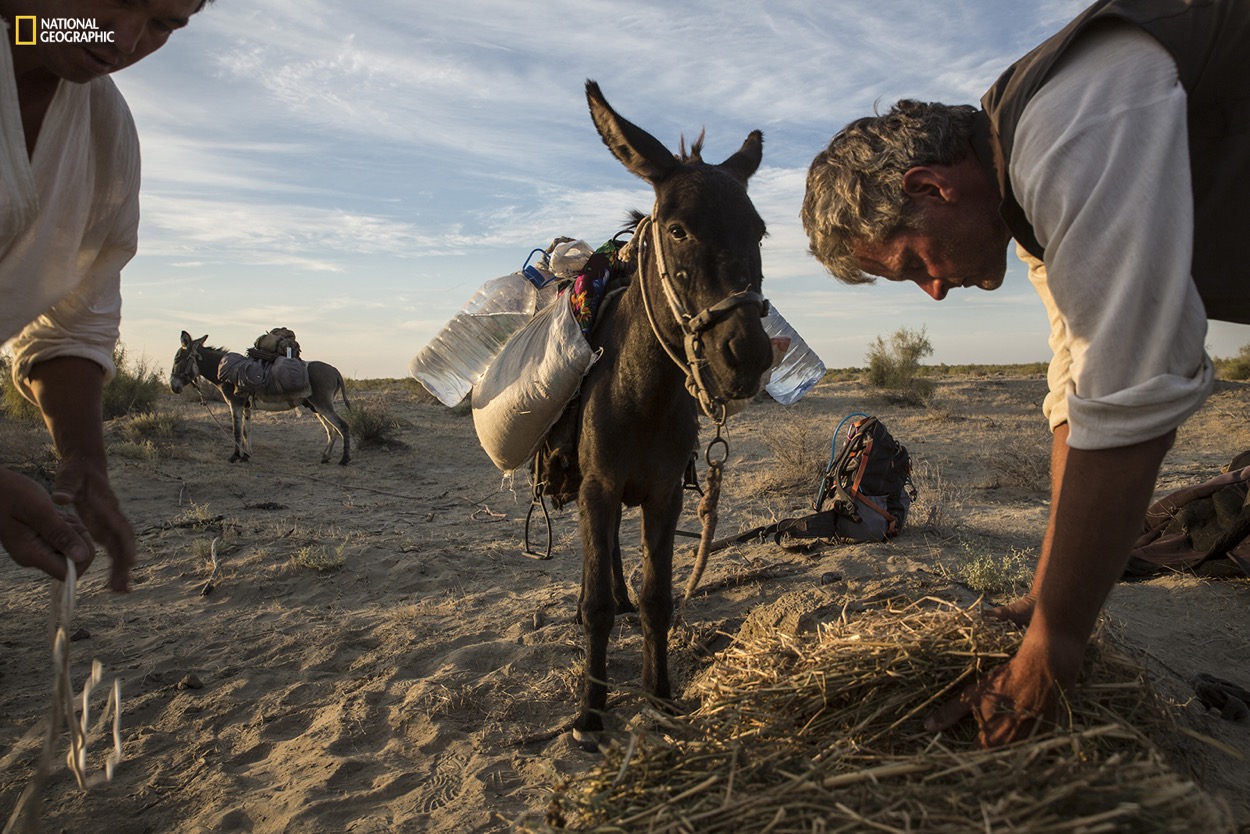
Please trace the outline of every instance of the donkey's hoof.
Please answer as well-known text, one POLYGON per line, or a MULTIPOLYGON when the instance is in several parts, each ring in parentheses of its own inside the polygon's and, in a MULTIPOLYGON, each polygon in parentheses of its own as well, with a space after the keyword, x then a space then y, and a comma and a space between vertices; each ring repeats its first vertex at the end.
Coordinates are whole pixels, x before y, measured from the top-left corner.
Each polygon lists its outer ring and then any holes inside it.
POLYGON ((602 731, 586 730, 579 729, 575 727, 572 731, 572 737, 575 744, 584 751, 590 753, 598 753, 603 751, 602 731))
POLYGON ((351 459, 349 457, 345 457, 339 460, 339 465, 345 466, 349 463, 351 459))

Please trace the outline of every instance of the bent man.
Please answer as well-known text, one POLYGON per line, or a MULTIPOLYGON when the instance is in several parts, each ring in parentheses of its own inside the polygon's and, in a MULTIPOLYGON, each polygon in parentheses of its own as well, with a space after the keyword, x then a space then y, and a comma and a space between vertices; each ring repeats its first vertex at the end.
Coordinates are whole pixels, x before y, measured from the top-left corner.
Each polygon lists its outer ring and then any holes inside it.
POLYGON ((140 158, 137 137, 128 107, 108 75, 157 51, 207 0, 148 0, 132 3, 103 3, 90 0, 0 0, 0 16, 8 43, 0 49, 0 340, 13 350, 13 383, 39 406, 61 459, 52 494, 20 474, 0 469, 0 544, 18 564, 37 568, 56 578, 65 578, 67 558, 81 574, 93 560, 96 540, 106 548, 112 560, 111 588, 126 591, 136 551, 132 526, 121 510, 108 478, 101 414, 102 388, 115 371, 111 356, 120 332, 120 270, 136 252, 140 158), (70 31, 39 32, 39 26, 54 28, 57 21, 75 21, 70 31), (61 509, 73 506, 76 518, 61 509))
POLYGON ((982 745, 1005 744, 1030 732, 1040 717, 1055 717, 1062 691, 1074 685, 1087 641, 1111 587, 1121 575, 1176 427, 1200 406, 1213 387, 1213 367, 1204 350, 1207 317, 1250 324, 1250 269, 1238 251, 1250 228, 1243 195, 1250 189, 1250 5, 1242 0, 1102 0, 1006 70, 981 100, 981 108, 901 100, 888 113, 858 120, 841 130, 811 164, 802 216, 813 254, 843 282, 912 281, 937 301, 956 288, 996 289, 1003 281, 1011 239, 1048 311, 1052 352, 1044 411, 1053 430, 1051 513, 1030 595, 991 613, 1029 626, 1014 659, 928 719, 932 730, 949 726, 971 710, 978 720, 982 745))

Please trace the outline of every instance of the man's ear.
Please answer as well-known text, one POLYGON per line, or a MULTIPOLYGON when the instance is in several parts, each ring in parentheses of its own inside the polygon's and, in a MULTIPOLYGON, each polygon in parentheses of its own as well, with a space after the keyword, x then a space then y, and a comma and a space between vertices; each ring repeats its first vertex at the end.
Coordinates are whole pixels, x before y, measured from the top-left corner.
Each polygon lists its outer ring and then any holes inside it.
POLYGON ((949 166, 935 164, 910 168, 903 174, 903 191, 913 201, 923 202, 927 200, 937 200, 944 203, 952 203, 958 201, 959 191, 949 166))

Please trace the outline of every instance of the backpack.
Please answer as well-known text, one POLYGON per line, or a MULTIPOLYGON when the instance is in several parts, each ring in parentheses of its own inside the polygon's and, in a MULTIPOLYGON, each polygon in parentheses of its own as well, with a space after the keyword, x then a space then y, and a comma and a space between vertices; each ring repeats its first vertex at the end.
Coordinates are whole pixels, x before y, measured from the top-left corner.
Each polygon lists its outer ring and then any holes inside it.
POLYGON ((787 549, 808 551, 824 542, 849 543, 881 542, 896 536, 903 530, 910 507, 917 496, 917 490, 911 480, 910 455, 904 446, 894 439, 878 419, 862 413, 854 413, 843 419, 834 433, 830 448, 837 449, 826 468, 813 502, 814 513, 795 518, 789 518, 713 543, 713 548, 769 537, 787 549), (847 435, 839 449, 837 436, 849 421, 847 435))
POLYGON ((835 446, 842 427, 851 421, 842 448, 832 455, 813 501, 813 508, 819 514, 827 501, 832 501, 832 508, 839 518, 838 528, 841 536, 856 541, 882 541, 898 535, 904 527, 910 507, 918 494, 911 480, 910 455, 905 447, 895 440, 878 418, 855 412, 843 419, 834 433, 830 450, 835 446))

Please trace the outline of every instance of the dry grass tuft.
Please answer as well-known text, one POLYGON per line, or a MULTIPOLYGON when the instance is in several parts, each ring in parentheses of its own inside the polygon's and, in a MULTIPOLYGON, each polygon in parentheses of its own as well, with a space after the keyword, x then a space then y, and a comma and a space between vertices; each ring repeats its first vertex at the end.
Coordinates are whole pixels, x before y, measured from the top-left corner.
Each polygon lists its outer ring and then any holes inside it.
POLYGON ((939 738, 922 730, 921 717, 980 672, 1011 655, 1019 637, 1007 627, 945 604, 940 610, 911 608, 870 613, 797 639, 774 633, 727 649, 693 688, 703 705, 683 718, 653 715, 654 729, 634 731, 625 745, 613 744, 598 767, 559 783, 544 816, 517 821, 518 829, 535 834, 560 830, 716 834, 856 831, 1175 832, 1232 830, 1228 811, 1169 768, 1143 731, 1169 727, 1158 698, 1144 696, 1141 669, 1100 642, 1090 651, 1077 701, 1070 704, 1071 729, 1043 734, 1001 750, 970 750, 971 726, 939 738))
POLYGON ((815 491, 815 485, 819 483, 830 456, 830 437, 826 434, 818 434, 812 423, 786 415, 770 425, 768 433, 762 436, 762 440, 773 456, 772 464, 767 468, 765 482, 762 486, 769 489, 799 489, 815 491))
POLYGON ((982 457, 986 467, 995 474, 1002 485, 1020 487, 1038 492, 1047 492, 1050 488, 1050 435, 1038 432, 1004 433, 1002 441, 982 457))

